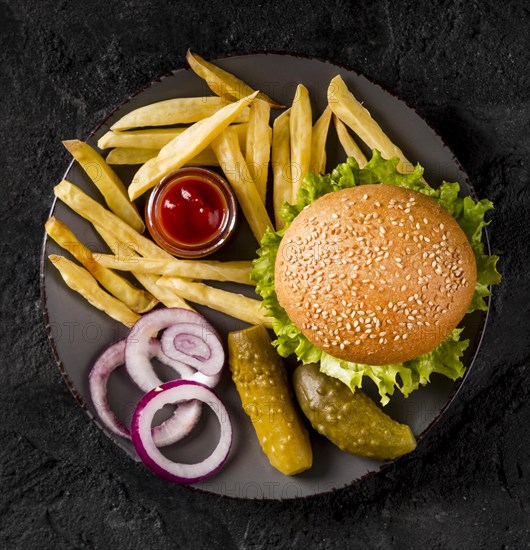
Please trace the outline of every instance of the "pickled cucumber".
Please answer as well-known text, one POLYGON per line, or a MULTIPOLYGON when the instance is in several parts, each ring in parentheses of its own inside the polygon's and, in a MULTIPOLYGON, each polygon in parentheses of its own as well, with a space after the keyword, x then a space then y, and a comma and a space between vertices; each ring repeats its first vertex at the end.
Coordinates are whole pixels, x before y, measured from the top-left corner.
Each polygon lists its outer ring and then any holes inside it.
POLYGON ((294 397, 290 388, 286 371, 282 361, 273 348, 267 330, 262 326, 255 326, 244 330, 231 332, 228 337, 229 363, 233 379, 241 399, 244 410, 251 420, 263 451, 269 459, 272 466, 286 475, 298 474, 312 466, 312 451, 308 432, 298 411, 294 397))
POLYGON ((318 364, 308 364, 297 367, 293 379, 295 393, 302 410, 316 430, 344 451, 353 454, 381 460, 396 458, 415 449, 416 445, 415 438, 410 428, 393 420, 380 409, 362 390, 358 389, 353 393, 345 384, 320 372, 318 364))

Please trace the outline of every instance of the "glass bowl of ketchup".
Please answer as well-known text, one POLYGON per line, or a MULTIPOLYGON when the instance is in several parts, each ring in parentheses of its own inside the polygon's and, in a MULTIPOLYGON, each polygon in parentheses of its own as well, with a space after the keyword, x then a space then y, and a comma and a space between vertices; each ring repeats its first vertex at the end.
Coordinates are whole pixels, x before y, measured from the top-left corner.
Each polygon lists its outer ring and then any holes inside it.
POLYGON ((163 178, 153 190, 146 205, 146 225, 154 241, 172 255, 189 258, 203 257, 214 252, 224 245, 235 229, 237 217, 237 202, 232 190, 224 179, 213 171, 196 167, 188 167, 174 171, 163 178))

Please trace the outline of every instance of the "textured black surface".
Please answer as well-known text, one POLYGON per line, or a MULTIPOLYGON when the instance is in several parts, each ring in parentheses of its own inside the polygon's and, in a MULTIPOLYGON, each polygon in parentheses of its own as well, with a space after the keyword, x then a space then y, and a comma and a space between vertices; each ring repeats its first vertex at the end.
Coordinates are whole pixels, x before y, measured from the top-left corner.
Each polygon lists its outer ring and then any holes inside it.
POLYGON ((254 3, 250 9, 231 2, 177 3, 148 1, 112 2, 105 1, 0 2, 0 163, 2 176, 1 229, 2 343, 0 377, 0 548, 330 548, 342 545, 351 548, 520 548, 530 546, 530 470, 529 339, 530 288, 528 276, 530 116, 529 40, 530 14, 525 2, 440 2, 435 6, 413 2, 289 2, 287 6, 254 3), (182 66, 188 45, 208 58, 238 51, 272 50, 297 52, 334 60, 367 75, 413 105, 440 133, 455 152, 481 197, 490 197, 496 205, 491 233, 492 249, 502 257, 503 285, 495 292, 487 334, 473 372, 453 408, 414 452, 381 474, 332 495, 286 503, 239 502, 196 493, 160 481, 122 455, 77 406, 58 373, 48 347, 39 304, 39 256, 44 224, 52 199, 52 186, 60 179, 69 159, 59 140, 86 136, 108 109, 155 76, 182 66))

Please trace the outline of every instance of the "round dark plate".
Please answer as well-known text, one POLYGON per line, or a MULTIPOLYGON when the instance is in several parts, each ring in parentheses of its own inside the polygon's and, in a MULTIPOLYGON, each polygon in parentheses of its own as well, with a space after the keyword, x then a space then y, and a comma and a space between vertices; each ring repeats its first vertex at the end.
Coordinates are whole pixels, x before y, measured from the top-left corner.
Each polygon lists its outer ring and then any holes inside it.
MULTIPOLYGON (((326 106, 326 92, 329 81, 338 73, 410 161, 425 166, 425 179, 435 186, 444 180, 461 182, 464 195, 472 193, 465 174, 451 152, 441 139, 415 111, 380 87, 354 72, 328 62, 296 56, 273 54, 231 56, 216 63, 287 106, 291 103, 298 83, 303 83, 309 90, 315 116, 319 115, 326 106)), ((193 486, 205 491, 233 497, 253 499, 284 499, 314 495, 346 486, 381 468, 383 463, 346 454, 317 434, 312 434, 314 464, 310 471, 288 478, 272 468, 260 448, 249 419, 244 413, 227 368, 223 379, 216 391, 228 406, 234 429, 233 447, 227 465, 215 477, 193 486)), ((83 298, 68 289, 46 257, 52 253, 69 255, 48 238, 44 240, 41 274, 43 308, 50 341, 61 372, 77 401, 99 425, 88 391, 88 373, 97 356, 111 343, 125 336, 127 332, 125 328, 88 304, 83 298)), ((461 385, 435 374, 429 385, 414 392, 407 400, 396 394, 384 410, 395 419, 408 424, 419 439, 443 413, 461 385)), ((204 82, 189 70, 181 69, 161 78, 139 91, 112 112, 90 136, 88 142, 93 146, 115 121, 134 109, 147 104, 175 97, 212 95, 204 82)), ((184 461, 199 461, 215 444, 217 429, 215 420, 206 415, 202 427, 180 445, 168 448, 167 456, 184 461)), ((112 376, 109 385, 109 399, 113 408, 124 421, 129 421, 141 393, 129 379, 122 368, 112 376)), ((57 201, 50 212, 66 223, 81 241, 94 251, 108 252, 91 225, 57 201)), ((244 220, 229 244, 213 257, 221 260, 252 259, 258 246, 244 220)), ((477 313, 465 318, 465 336, 472 340, 464 360, 468 370, 477 351, 486 319, 486 313, 477 313)), ((244 323, 205 307, 196 306, 226 339, 227 332, 245 327, 244 323)), ((99 201, 103 199, 76 162, 68 167, 65 177, 99 201)), ((327 167, 331 169, 346 158, 333 130, 329 130, 327 167)), ((131 443, 106 434, 131 458, 138 460, 131 443)), ((218 283, 219 287, 255 295, 251 287, 218 283)), ((136 168, 127 167, 116 170, 127 185, 136 168)), ((378 401, 376 393, 368 380, 364 388, 378 401)))

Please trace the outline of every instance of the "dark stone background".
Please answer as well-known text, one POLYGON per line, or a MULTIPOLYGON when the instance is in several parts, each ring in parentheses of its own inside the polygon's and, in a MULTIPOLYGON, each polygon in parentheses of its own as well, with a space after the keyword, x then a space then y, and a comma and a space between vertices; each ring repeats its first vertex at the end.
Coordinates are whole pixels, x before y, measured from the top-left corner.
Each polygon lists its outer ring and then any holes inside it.
POLYGON ((58 1, 0 0, 0 105, 1 235, 2 340, 0 378, 0 547, 9 549, 132 548, 517 548, 530 547, 530 504, 529 303, 528 249, 530 126, 530 12, 525 1, 364 2, 293 0, 287 3, 182 2, 134 0, 119 3, 102 0, 58 1), (413 453, 382 473, 351 488, 311 500, 281 503, 241 502, 200 494, 160 481, 125 457, 80 411, 59 375, 48 346, 39 303, 39 256, 45 220, 52 201, 52 187, 60 179, 69 160, 60 139, 86 136, 109 108, 159 74, 182 66, 188 45, 206 57, 256 50, 297 52, 329 59, 349 66, 388 88, 418 110, 440 133, 455 152, 481 197, 489 197, 497 204, 491 231, 492 249, 502 257, 503 285, 495 291, 490 321, 477 363, 455 406, 413 453))

